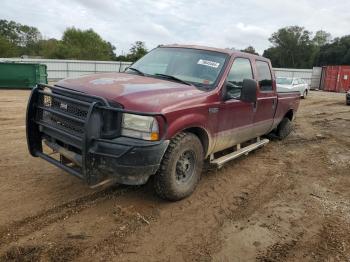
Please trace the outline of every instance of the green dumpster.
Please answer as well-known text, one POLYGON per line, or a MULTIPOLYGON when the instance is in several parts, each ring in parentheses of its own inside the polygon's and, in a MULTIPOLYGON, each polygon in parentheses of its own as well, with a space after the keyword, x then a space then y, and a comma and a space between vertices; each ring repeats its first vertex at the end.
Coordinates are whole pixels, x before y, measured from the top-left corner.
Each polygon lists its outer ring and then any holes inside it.
POLYGON ((7 63, 0 63, 0 88, 4 88, 8 89, 15 88, 32 88, 38 83, 43 83, 47 84, 47 69, 46 65, 42 64, 37 64, 15 63, 11 63, 5 62, 7 63))

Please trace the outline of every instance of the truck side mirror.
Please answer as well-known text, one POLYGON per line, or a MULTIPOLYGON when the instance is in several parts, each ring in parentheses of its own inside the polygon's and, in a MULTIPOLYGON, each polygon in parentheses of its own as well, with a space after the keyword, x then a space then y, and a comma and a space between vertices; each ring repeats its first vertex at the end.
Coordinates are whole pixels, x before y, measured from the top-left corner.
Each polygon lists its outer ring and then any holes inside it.
POLYGON ((241 93, 241 101, 247 102, 251 102, 252 103, 257 101, 257 83, 255 80, 251 79, 244 79, 243 82, 241 93))

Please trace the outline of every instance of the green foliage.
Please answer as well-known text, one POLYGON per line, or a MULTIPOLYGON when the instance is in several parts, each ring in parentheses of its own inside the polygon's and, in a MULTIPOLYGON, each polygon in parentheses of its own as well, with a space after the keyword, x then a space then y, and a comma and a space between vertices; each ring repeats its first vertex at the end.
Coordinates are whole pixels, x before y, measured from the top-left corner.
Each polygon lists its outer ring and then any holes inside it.
POLYGON ((18 56, 19 51, 17 47, 17 46, 12 43, 6 38, 0 35, 0 57, 14 57, 18 56))
POLYGON ((86 30, 75 29, 73 26, 73 28, 69 28, 64 32, 61 44, 58 45, 58 55, 64 58, 68 58, 86 60, 113 60, 115 57, 114 53, 115 47, 111 45, 111 43, 105 41, 95 32, 92 29, 86 30))
POLYGON ((332 39, 331 34, 325 31, 321 30, 320 30, 316 32, 314 37, 313 40, 314 44, 320 47, 320 46, 324 46, 326 44, 330 43, 331 39, 332 39))
POLYGON ((67 28, 64 33, 62 40, 51 39, 47 40, 43 40, 41 34, 37 28, 17 23, 13 21, 0 20, 0 57, 9 57, 26 55, 33 56, 40 56, 44 58, 72 59, 91 60, 115 60, 116 57, 114 52, 115 48, 111 43, 104 40, 95 32, 91 29, 87 30, 83 30, 72 28, 67 28))
POLYGON ((340 38, 335 38, 332 43, 328 43, 321 47, 320 48, 319 53, 316 60, 316 65, 320 66, 329 65, 350 65, 350 35, 346 36, 344 36, 340 38))
POLYGON ((116 56, 115 60, 118 61, 129 61, 126 55, 118 55, 120 56, 116 56))
POLYGON ((259 55, 256 51, 254 47, 252 46, 248 46, 248 47, 242 50, 240 50, 240 51, 253 54, 255 55, 259 55))
POLYGON ((24 54, 31 53, 31 49, 37 42, 41 40, 41 34, 37 28, 24 25, 14 22, 15 21, 0 20, 0 42, 1 47, 0 54, 1 57, 6 57, 19 56, 24 54))
POLYGON ((265 50, 263 56, 270 58, 275 67, 309 68, 317 66, 336 64, 350 64, 350 36, 346 36, 332 40, 331 34, 322 30, 317 31, 312 38, 312 33, 299 26, 292 26, 279 29, 277 32, 273 33, 270 39, 269 39, 273 46, 265 50))
POLYGON ((136 61, 145 55, 148 51, 146 47, 144 42, 140 41, 136 41, 132 46, 129 51, 129 53, 126 57, 127 60, 132 62, 136 61))
POLYGON ((12 43, 21 47, 25 47, 30 44, 34 43, 38 41, 42 38, 41 34, 37 28, 29 26, 14 22, 15 21, 0 20, 0 35, 5 38, 12 43))
POLYGON ((280 68, 287 67, 286 65, 285 67, 284 58, 282 52, 279 51, 281 50, 275 47, 272 47, 265 50, 264 49, 263 56, 270 59, 273 66, 274 67, 280 68))
POLYGON ((35 53, 39 56, 50 59, 64 59, 64 58, 60 53, 60 51, 62 47, 62 41, 60 41, 56 39, 52 38, 54 39, 42 40, 37 43, 35 53))
POLYGON ((264 51, 263 56, 270 58, 274 66, 279 67, 304 68, 309 68, 312 66, 315 54, 315 47, 314 43, 311 39, 311 32, 307 31, 303 27, 295 26, 289 26, 291 27, 280 28, 277 32, 273 33, 269 40, 274 46, 264 51))

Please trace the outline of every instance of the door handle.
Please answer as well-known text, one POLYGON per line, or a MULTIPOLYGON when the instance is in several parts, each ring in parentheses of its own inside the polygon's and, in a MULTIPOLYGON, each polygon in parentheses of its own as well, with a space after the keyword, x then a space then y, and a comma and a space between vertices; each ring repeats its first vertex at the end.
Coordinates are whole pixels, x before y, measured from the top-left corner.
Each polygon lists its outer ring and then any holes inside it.
POLYGON ((272 108, 274 109, 276 105, 276 99, 273 99, 272 102, 272 108))
POLYGON ((256 100, 254 103, 253 101, 253 111, 254 113, 258 110, 257 109, 258 104, 256 100))

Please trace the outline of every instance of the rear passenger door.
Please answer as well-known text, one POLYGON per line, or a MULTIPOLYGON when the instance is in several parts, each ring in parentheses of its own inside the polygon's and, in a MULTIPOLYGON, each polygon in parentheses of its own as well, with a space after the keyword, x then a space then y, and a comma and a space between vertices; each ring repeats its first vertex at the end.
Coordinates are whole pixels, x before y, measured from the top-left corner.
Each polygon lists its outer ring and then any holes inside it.
POLYGON ((277 102, 277 97, 274 85, 273 84, 273 80, 271 68, 269 63, 265 61, 256 60, 256 73, 259 86, 257 101, 254 110, 254 130, 255 136, 259 136, 268 133, 271 129, 273 124, 273 120, 276 108, 277 102))

